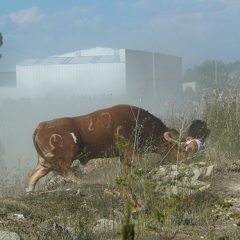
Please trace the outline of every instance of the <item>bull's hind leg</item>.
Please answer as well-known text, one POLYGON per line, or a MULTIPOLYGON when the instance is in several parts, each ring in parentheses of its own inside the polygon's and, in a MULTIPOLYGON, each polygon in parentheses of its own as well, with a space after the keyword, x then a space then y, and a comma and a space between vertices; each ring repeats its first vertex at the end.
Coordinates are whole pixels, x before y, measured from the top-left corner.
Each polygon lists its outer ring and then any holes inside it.
POLYGON ((41 178, 49 173, 51 171, 47 168, 42 166, 38 163, 36 167, 31 171, 30 171, 28 175, 29 177, 29 183, 28 192, 30 192, 34 191, 36 184, 39 180, 41 178))

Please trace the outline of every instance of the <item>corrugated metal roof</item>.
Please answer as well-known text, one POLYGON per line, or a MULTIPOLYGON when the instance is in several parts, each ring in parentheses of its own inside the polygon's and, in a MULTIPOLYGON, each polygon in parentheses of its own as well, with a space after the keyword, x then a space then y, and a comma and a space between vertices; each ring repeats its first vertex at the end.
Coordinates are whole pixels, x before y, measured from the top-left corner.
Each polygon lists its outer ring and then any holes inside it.
POLYGON ((79 51, 72 52, 66 53, 61 55, 51 56, 45 58, 35 59, 37 58, 32 59, 28 59, 24 60, 17 65, 23 66, 40 65, 51 65, 72 64, 81 64, 102 63, 109 63, 124 62, 125 58, 123 57, 123 53, 124 49, 117 49, 107 48, 97 47, 95 48, 87 49, 79 51))
POLYGON ((121 50, 125 50, 124 49, 106 48, 101 47, 97 47, 95 48, 85 49, 77 51, 65 53, 60 55, 52 56, 55 57, 76 57, 83 56, 81 57, 98 56, 106 56, 115 55, 119 55, 121 50))
POLYGON ((91 63, 91 60, 94 58, 92 57, 75 57, 73 58, 67 63, 72 64, 82 64, 91 63))
POLYGON ((120 60, 120 56, 118 55, 111 55, 109 56, 91 56, 71 57, 49 57, 41 59, 27 59, 19 63, 18 65, 22 66, 35 65, 52 65, 71 64, 82 64, 101 63, 112 63, 121 62, 120 60))

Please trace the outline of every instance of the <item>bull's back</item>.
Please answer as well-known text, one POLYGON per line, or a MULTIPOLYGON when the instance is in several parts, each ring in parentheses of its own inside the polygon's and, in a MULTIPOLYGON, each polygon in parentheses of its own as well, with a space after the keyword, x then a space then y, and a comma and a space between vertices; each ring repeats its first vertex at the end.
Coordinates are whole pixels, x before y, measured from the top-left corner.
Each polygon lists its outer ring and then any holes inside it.
POLYGON ((129 139, 136 133, 136 129, 140 129, 140 133, 142 136, 142 138, 157 138, 162 137, 164 132, 168 130, 168 129, 162 121, 147 111, 137 107, 129 105, 117 105, 112 107, 99 110, 86 115, 74 118, 83 139, 86 144, 95 146, 95 148, 99 148, 103 149, 110 146, 114 144, 114 137, 118 132, 122 135, 127 139, 129 139))
POLYGON ((150 139, 154 140, 159 138, 163 139, 163 133, 168 130, 162 121, 150 113, 138 107, 127 105, 118 105, 112 107, 99 110, 86 115, 70 118, 62 118, 40 123, 34 134, 34 144, 39 154, 46 158, 63 157, 73 158, 76 155, 80 154, 83 149, 89 153, 89 157, 102 157, 105 153, 113 150, 114 153, 116 135, 121 135, 126 141, 133 140, 136 136, 136 129, 139 138, 146 141, 150 139))

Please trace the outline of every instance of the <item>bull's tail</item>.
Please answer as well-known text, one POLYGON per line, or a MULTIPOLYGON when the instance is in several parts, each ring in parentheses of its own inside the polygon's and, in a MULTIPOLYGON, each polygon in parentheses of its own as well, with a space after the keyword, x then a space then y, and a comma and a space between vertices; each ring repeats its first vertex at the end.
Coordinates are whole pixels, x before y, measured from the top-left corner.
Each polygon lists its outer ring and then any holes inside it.
POLYGON ((37 136, 39 129, 39 127, 37 127, 34 131, 33 136, 33 140, 34 146, 39 156, 45 159, 46 156, 44 154, 42 150, 39 145, 39 142, 37 136))
MULTIPOLYGON (((54 155, 49 148, 44 149, 44 146, 41 142, 38 136, 40 129, 41 131, 41 126, 39 126, 34 130, 33 135, 33 140, 34 146, 37 152, 37 154, 41 157, 39 158, 38 159, 38 163, 42 166, 46 168, 50 168, 55 170, 58 171, 59 169, 59 164, 57 160, 54 156, 54 155)), ((51 144, 50 147, 52 147, 51 144)))

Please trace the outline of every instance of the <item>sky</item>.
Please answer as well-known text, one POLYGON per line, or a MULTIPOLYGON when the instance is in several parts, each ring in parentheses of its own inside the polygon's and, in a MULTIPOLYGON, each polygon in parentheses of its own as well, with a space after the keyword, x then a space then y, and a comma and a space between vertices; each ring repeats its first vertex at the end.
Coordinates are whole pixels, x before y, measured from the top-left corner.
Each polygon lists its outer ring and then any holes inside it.
POLYGON ((206 60, 221 60, 225 62, 231 62, 240 60, 240 33, 239 29, 240 21, 240 0, 113 0, 15 0, 0 0, 0 32, 2 32, 4 42, 0 50, 1 57, 0 62, 0 70, 14 70, 17 63, 27 58, 39 58, 79 50, 97 47, 124 48, 148 51, 153 51, 182 57, 184 69, 200 64, 206 60))

